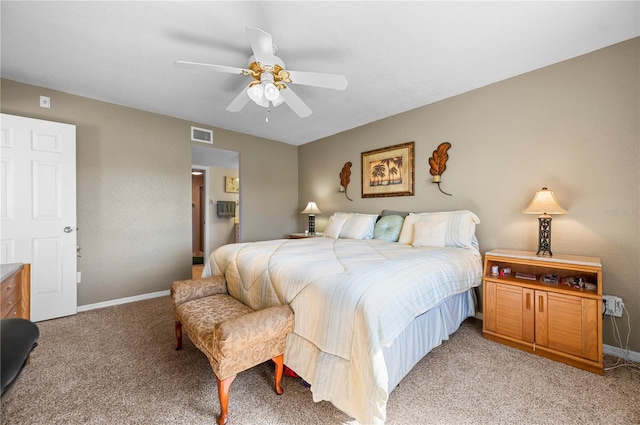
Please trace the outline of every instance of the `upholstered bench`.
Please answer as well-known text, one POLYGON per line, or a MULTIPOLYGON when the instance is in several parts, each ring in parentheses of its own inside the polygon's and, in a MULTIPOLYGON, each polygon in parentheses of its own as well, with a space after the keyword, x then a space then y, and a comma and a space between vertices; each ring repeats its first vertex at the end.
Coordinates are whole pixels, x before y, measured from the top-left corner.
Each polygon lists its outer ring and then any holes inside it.
POLYGON ((216 377, 221 410, 217 423, 221 425, 227 423, 229 387, 238 373, 271 359, 275 364, 275 390, 277 394, 282 394, 281 380, 283 368, 283 356, 286 336, 293 330, 294 322, 293 311, 286 305, 273 307, 256 311, 228 295, 226 283, 224 276, 216 276, 206 278, 176 281, 171 284, 171 296, 174 306, 175 328, 177 340, 177 350, 182 349, 182 330, 184 329, 195 346, 207 356, 216 377))

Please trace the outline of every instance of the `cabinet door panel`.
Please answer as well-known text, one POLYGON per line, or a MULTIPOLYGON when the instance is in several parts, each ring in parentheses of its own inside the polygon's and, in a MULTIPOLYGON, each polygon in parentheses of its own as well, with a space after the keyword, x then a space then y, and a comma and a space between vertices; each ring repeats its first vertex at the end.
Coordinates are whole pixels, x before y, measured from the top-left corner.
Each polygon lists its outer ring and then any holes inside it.
POLYGON ((496 331, 496 287, 497 283, 489 281, 484 281, 483 284, 484 289, 483 292, 483 325, 484 329, 491 331, 496 331))
POLYGON ((548 295, 548 347, 562 351, 570 354, 582 356, 582 303, 580 298, 550 293, 548 295))
POLYGON ((547 292, 536 290, 535 293, 535 337, 536 345, 544 346, 547 347, 549 343, 548 326, 548 313, 547 292))
POLYGON ((522 309, 523 301, 522 288, 508 285, 496 284, 496 332, 503 335, 522 340, 523 338, 522 332, 523 328, 523 314, 522 309))
POLYGON ((522 295, 522 312, 523 316, 522 331, 522 338, 524 341, 533 343, 535 339, 535 291, 531 289, 523 288, 522 295))
POLYGON ((582 356, 595 361, 601 361, 599 349, 600 345, 600 341, 598 329, 598 321, 601 310, 601 306, 597 300, 589 299, 582 299, 582 356))

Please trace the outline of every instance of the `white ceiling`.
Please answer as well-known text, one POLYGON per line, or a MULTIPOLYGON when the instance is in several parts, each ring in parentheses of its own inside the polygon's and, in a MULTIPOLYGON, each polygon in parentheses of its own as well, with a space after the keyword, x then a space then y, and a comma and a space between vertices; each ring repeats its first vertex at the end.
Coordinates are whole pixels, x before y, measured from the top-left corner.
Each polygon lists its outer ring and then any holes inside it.
POLYGON ((292 144, 300 145, 623 41, 640 35, 639 2, 394 2, 146 2, 23 2, 1 1, 1 77, 292 144), (256 26, 270 33, 288 69, 343 74, 350 82, 345 92, 297 85, 294 90, 314 112, 309 118, 299 118, 286 104, 273 109, 265 123, 266 109, 250 103, 239 113, 224 110, 251 77, 175 68, 173 61, 184 60, 246 68, 251 51, 244 27, 256 26))

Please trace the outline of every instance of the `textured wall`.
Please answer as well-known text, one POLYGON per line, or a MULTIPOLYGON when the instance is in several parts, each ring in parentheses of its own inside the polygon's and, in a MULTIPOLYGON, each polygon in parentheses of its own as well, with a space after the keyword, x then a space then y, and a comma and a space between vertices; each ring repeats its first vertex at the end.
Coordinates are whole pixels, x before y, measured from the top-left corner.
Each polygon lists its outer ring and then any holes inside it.
MULTIPOLYGON (((82 249, 82 256, 78 262, 78 270, 82 272, 82 282, 78 287, 78 306, 166 290, 173 280, 188 278, 191 274, 191 153, 190 126, 199 124, 2 79, 1 111, 5 113, 74 124, 77 128, 77 190, 78 242, 82 249), (51 109, 39 108, 39 95, 51 96, 51 109)), ((294 230, 297 218, 297 147, 232 132, 214 129, 216 147, 240 152, 241 174, 245 198, 244 203, 243 230, 246 240, 268 239, 282 236, 294 230), (262 206, 270 201, 278 206, 272 215, 262 206)))
MULTIPOLYGON (((211 167, 209 170, 209 181, 210 199, 208 200, 210 211, 209 219, 210 239, 210 251, 222 245, 235 242, 235 220, 232 218, 221 218, 217 217, 217 206, 215 202, 219 200, 230 201, 239 201, 239 194, 225 192, 224 183, 225 176, 231 176, 238 177, 238 169, 232 169, 217 167, 211 167), (215 203, 210 203, 212 199, 215 203)), ((239 217, 239 207, 236 208, 236 216, 239 217)))
MULTIPOLYGON (((640 352, 640 333, 636 327, 640 322, 640 231, 639 220, 640 170, 639 101, 640 39, 634 39, 593 53, 532 72, 318 141, 301 146, 299 153, 299 209, 313 198, 324 213, 316 217, 318 230, 324 229, 328 216, 335 211, 376 213, 386 208, 420 212, 427 211, 470 209, 479 215, 482 221, 477 231, 482 252, 496 248, 537 250, 537 217, 521 213, 541 187, 546 186, 554 191, 559 202, 569 212, 552 220, 552 250, 556 252, 601 257, 604 269, 603 293, 622 296, 633 324, 630 346, 640 352), (415 140, 415 196, 361 199, 361 152, 401 143, 415 140), (452 144, 441 187, 454 196, 444 196, 430 180, 428 159, 439 144, 446 141, 452 144), (338 192, 340 170, 347 160, 353 163, 351 181, 348 190, 353 203, 338 192)), ((604 324, 604 342, 615 345, 608 317, 604 324)), ((619 323, 626 337, 626 316, 619 323)), ((299 228, 304 228, 304 220, 299 218, 299 228)))

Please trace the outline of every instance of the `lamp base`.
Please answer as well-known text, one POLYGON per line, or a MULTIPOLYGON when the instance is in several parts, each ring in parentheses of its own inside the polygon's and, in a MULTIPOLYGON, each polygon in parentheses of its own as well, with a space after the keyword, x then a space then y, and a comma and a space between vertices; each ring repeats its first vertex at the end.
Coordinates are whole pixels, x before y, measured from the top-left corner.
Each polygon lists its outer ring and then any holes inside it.
POLYGON ((538 250, 536 255, 543 256, 547 254, 551 257, 553 255, 550 248, 551 238, 551 216, 547 215, 540 215, 539 218, 539 241, 538 250))
POLYGON ((310 213, 309 218, 308 231, 309 235, 315 235, 315 216, 311 214, 310 213))

